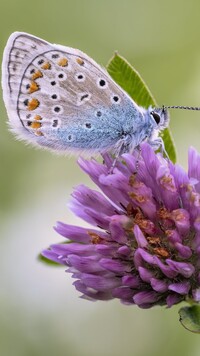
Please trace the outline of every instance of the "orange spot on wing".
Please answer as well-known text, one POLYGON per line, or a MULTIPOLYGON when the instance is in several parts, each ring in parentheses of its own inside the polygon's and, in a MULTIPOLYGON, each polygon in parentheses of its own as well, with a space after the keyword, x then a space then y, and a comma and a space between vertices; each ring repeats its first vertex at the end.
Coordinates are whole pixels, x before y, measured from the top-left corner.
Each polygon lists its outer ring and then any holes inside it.
POLYGON ((36 115, 34 118, 34 120, 42 120, 42 117, 40 115, 36 115))
POLYGON ((30 110, 31 111, 36 109, 39 105, 40 104, 38 100, 34 98, 32 99, 28 102, 28 110, 30 110))
POLYGON ((79 65, 84 65, 84 60, 80 58, 77 58, 76 60, 79 65))
POLYGON ((58 65, 63 67, 68 66, 68 59, 63 57, 64 58, 59 59, 57 63, 58 65))
POLYGON ((41 123, 39 122, 32 122, 30 126, 30 128, 35 129, 37 129, 41 127, 41 123))
POLYGON ((49 62, 46 62, 40 67, 45 70, 51 69, 51 64, 49 62))
POLYGON ((29 88, 28 93, 30 94, 38 90, 39 90, 39 85, 34 81, 32 81, 29 88))
POLYGON ((39 71, 37 71, 31 75, 33 76, 31 77, 33 81, 36 79, 43 77, 43 76, 42 72, 38 70, 39 71))

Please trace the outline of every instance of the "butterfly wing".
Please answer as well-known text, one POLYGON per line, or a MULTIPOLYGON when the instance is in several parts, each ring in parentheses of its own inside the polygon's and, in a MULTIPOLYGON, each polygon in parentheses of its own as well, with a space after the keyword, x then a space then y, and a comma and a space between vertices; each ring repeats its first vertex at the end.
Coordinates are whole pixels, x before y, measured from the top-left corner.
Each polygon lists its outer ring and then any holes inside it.
POLYGON ((15 32, 9 39, 4 52, 2 71, 2 82, 4 99, 8 114, 11 128, 19 138, 40 146, 47 147, 57 151, 89 151, 93 152, 107 150, 113 147, 126 135, 126 137, 137 134, 143 119, 140 109, 132 100, 95 61, 79 50, 58 45, 54 45, 28 34, 15 32))

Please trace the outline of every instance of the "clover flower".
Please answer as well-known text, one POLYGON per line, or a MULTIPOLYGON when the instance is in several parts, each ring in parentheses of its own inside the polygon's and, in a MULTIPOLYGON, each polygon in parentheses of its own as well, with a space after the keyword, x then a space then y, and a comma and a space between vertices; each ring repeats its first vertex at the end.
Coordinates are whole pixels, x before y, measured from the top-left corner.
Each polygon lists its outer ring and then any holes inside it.
POLYGON ((74 213, 94 227, 80 227, 58 222, 55 230, 67 239, 67 243, 53 245, 42 253, 46 258, 68 267, 67 272, 72 273, 72 277, 76 279, 74 283, 77 290, 82 293, 82 297, 92 300, 109 300, 115 298, 126 304, 135 304, 142 308, 149 308, 156 305, 165 305, 169 307, 184 300, 200 301, 200 197, 200 157, 192 147, 189 151, 188 167, 188 174, 179 165, 175 165, 160 154, 156 154, 148 144, 144 143, 141 147, 141 154, 124 154, 121 159, 117 161, 112 171, 113 160, 108 154, 104 155, 104 162, 100 163, 94 160, 90 161, 79 159, 79 166, 86 172, 102 192, 96 191, 83 185, 77 186, 72 195, 71 208, 74 213))

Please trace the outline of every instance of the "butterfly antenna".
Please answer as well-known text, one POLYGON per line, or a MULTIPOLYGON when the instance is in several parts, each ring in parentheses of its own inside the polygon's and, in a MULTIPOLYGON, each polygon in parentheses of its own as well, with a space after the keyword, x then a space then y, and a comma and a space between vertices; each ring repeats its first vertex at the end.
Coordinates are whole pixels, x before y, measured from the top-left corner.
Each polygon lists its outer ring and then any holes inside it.
POLYGON ((181 106, 167 106, 163 105, 163 109, 180 109, 189 110, 200 111, 200 107, 181 106))

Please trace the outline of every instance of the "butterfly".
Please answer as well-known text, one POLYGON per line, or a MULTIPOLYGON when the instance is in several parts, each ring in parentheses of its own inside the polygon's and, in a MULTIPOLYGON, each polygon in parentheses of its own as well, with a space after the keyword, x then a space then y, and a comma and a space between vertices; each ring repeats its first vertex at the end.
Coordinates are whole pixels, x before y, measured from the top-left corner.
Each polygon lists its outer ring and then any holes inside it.
POLYGON ((122 88, 116 84, 106 71, 91 58, 79 50, 59 45, 52 44, 29 34, 21 32, 15 32, 9 38, 3 55, 2 72, 2 78, 3 96, 9 120, 10 127, 16 137, 29 143, 58 152, 79 154, 83 153, 92 154, 110 151, 120 155, 125 152, 129 152, 139 147, 142 142, 146 141, 156 149, 164 145, 158 133, 167 127, 169 122, 169 113, 164 107, 155 109, 151 107, 147 109, 138 106, 122 88))

